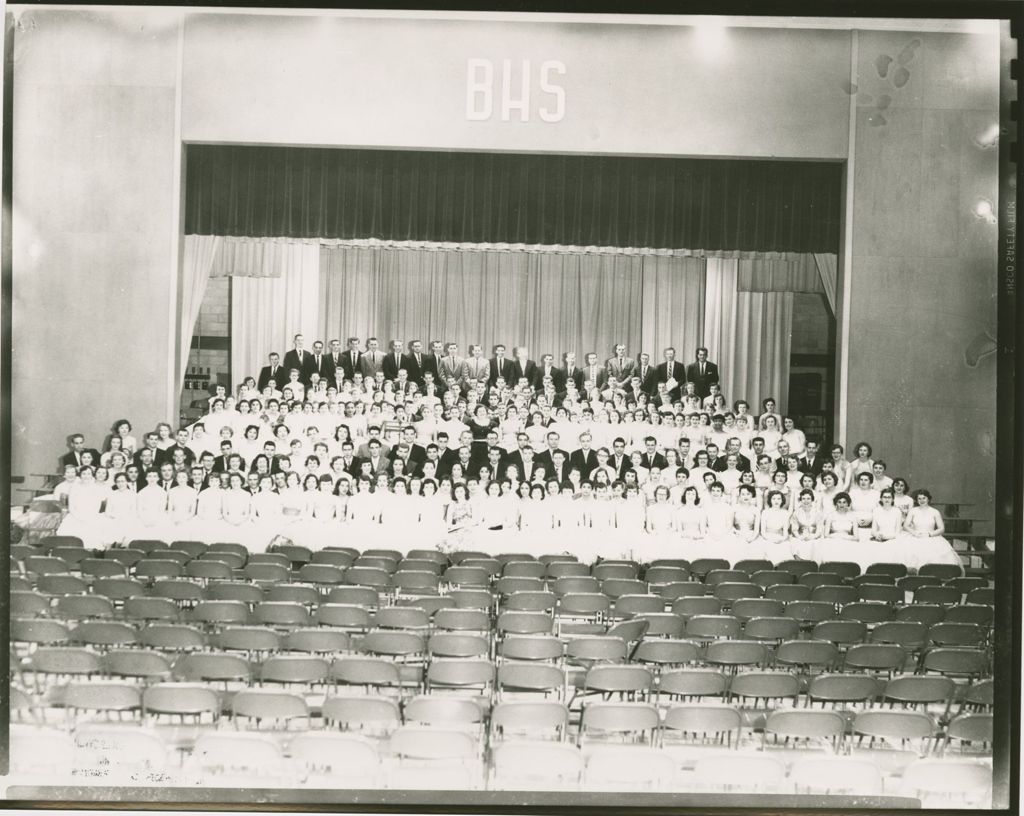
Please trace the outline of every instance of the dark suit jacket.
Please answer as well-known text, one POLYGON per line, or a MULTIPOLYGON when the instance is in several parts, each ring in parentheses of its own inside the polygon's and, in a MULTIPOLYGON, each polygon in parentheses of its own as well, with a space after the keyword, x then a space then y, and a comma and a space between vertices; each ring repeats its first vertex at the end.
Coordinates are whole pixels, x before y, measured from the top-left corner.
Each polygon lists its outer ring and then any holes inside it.
POLYGON ((628 456, 623 455, 622 462, 617 465, 616 463, 614 453, 609 458, 609 465, 616 470, 616 478, 620 480, 624 478, 625 473, 633 468, 632 462, 628 456))
POLYGON ((583 449, 576 449, 570 454, 569 463, 570 469, 576 468, 580 469, 583 480, 589 479, 592 472, 598 465, 596 451, 592 448, 584 454, 583 449))
POLYGON ((677 382, 677 387, 668 391, 671 396, 673 401, 679 400, 681 396, 681 386, 686 380, 686 367, 678 361, 673 361, 670 367, 665 361, 661 363, 656 367, 657 375, 657 383, 664 383, 673 378, 677 382))
POLYGON ((549 481, 553 479, 558 481, 560 486, 568 480, 568 476, 570 469, 568 462, 564 462, 560 470, 556 468, 554 464, 545 468, 546 472, 546 480, 549 481))
POLYGON ((398 372, 401 368, 405 368, 409 374, 409 379, 412 380, 412 372, 408 370, 407 364, 406 355, 400 354, 400 361, 396 361, 394 352, 388 352, 384 357, 381 368, 384 373, 385 379, 393 380, 397 379, 398 372))
POLYGON ((420 353, 420 361, 418 363, 414 354, 412 352, 403 355, 403 366, 406 370, 410 381, 422 386, 423 380, 422 373, 426 355, 420 353))
POLYGON ((583 382, 593 379, 597 388, 601 389, 607 381, 608 376, 606 367, 600 364, 595 364, 594 368, 595 370, 593 378, 591 376, 591 371, 589 366, 584 366, 581 370, 583 374, 583 382))
MULTIPOLYGON (((556 393, 565 391, 565 370, 552 366, 550 373, 556 393)), ((543 366, 538 365, 534 367, 532 378, 530 382, 534 390, 541 391, 543 388, 544 371, 543 366)))
POLYGON ((423 354, 422 359, 421 376, 428 371, 432 373, 435 383, 441 383, 442 380, 440 376, 437 357, 433 354, 423 354))
POLYGON ((175 444, 164 451, 165 460, 173 463, 175 451, 179 449, 184 452, 186 465, 191 465, 195 460, 195 455, 190 448, 175 444))
POLYGON ((651 458, 646 452, 642 454, 642 463, 643 467, 648 468, 657 467, 663 470, 668 466, 667 460, 663 454, 657 453, 651 458))
POLYGON ((357 456, 353 455, 352 462, 344 467, 345 472, 354 478, 358 477, 362 460, 357 456))
POLYGON ((583 370, 579 365, 574 365, 571 377, 565 366, 555 370, 559 372, 563 390, 570 379, 575 384, 578 391, 582 390, 584 381, 583 370))
POLYGON ((496 356, 489 359, 489 370, 488 385, 492 386, 500 376, 503 378, 507 384, 512 385, 516 384, 514 364, 511 359, 505 358, 501 359, 501 366, 496 356))
MULTIPOLYGON (((74 451, 70 451, 62 456, 60 462, 62 467, 69 465, 80 466, 74 451)), ((100 458, 100 454, 95 448, 84 448, 83 453, 88 452, 92 454, 94 468, 99 466, 100 458)))
POLYGON ((344 351, 338 354, 338 362, 335 364, 333 357, 329 357, 331 363, 335 370, 340 367, 344 374, 346 380, 351 380, 356 372, 362 373, 362 352, 357 352, 355 363, 353 363, 350 351, 344 351))
POLYGON ((384 360, 386 355, 378 350, 377 353, 376 364, 371 360, 371 356, 369 352, 363 353, 360 359, 361 372, 365 378, 373 379, 376 372, 382 369, 384 360))
POLYGON ((439 479, 450 474, 452 465, 460 460, 456 448, 447 448, 439 457, 439 463, 436 475, 439 479))
MULTIPOLYGON (((535 451, 534 461, 545 468, 548 473, 554 472, 553 452, 546 448, 542 452, 536 453, 535 451)), ((565 464, 564 469, 567 476, 569 456, 568 452, 559 448, 555 451, 561 451, 565 456, 565 464)))
MULTIPOLYGON (((426 460, 426 451, 423 446, 414 443, 410 448, 409 460, 420 464, 426 460)), ((389 453, 388 458, 392 460, 398 457, 398 445, 396 444, 389 453)))
POLYGON ((821 455, 817 455, 814 459, 813 463, 809 464, 806 456, 799 457, 799 469, 816 477, 820 475, 822 471, 822 466, 825 460, 821 455))
MULTIPOLYGON (((304 350, 301 361, 297 352, 295 349, 290 349, 285 355, 283 362, 283 366, 285 370, 284 382, 287 382, 289 373, 291 369, 298 369, 300 373, 299 380, 308 387, 309 383, 309 374, 311 373, 313 365, 313 355, 308 351, 304 350)), ((281 388, 283 384, 278 382, 278 387, 281 388)))
POLYGON ((521 379, 525 377, 530 385, 534 388, 538 368, 537 364, 532 360, 527 360, 522 364, 518 359, 514 359, 512 363, 512 385, 517 385, 521 379))
POLYGON ((272 367, 268 365, 261 368, 260 374, 257 382, 258 390, 262 392, 273 378, 278 389, 288 380, 288 373, 284 366, 279 364, 277 368, 276 372, 272 372, 272 367))
MULTIPOLYGON (((157 470, 164 461, 170 461, 167 455, 166 451, 157 448, 154 451, 153 465, 157 470)), ((142 461, 141 456, 142 448, 140 448, 134 455, 132 459, 133 463, 140 466, 142 461)), ((98 465, 98 456, 96 456, 95 460, 98 465)))
POLYGON ((705 364, 705 373, 701 375, 699 369, 699 363, 695 362, 686 365, 686 381, 694 383, 696 395, 703 399, 710 395, 710 384, 719 382, 719 372, 716 364, 708 360, 705 364))
POLYGON ((517 468, 519 480, 532 483, 537 472, 541 472, 545 474, 545 479, 548 471, 541 465, 538 465, 535 456, 530 465, 530 471, 527 475, 525 466, 521 458, 516 466, 517 468))
POLYGON ((634 375, 641 378, 640 388, 641 392, 653 397, 657 392, 658 376, 656 367, 648 365, 646 375, 643 374, 642 367, 638 364, 634 371, 634 375))
POLYGON ((325 381, 330 384, 334 384, 334 365, 330 355, 325 353, 320 355, 319 366, 317 363, 315 354, 310 354, 309 374, 317 373, 322 381, 325 381))

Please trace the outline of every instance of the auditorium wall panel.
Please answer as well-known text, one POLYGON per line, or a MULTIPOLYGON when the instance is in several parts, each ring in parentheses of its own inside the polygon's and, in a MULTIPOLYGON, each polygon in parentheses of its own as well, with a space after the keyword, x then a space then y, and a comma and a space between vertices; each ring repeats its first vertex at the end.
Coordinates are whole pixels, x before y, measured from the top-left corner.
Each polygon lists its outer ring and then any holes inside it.
POLYGON ((167 417, 172 257, 172 206, 178 194, 173 176, 177 26, 174 15, 149 11, 133 19, 116 12, 54 10, 22 12, 15 44, 13 151, 14 218, 12 474, 53 472, 67 434, 81 430, 97 448, 117 414, 127 416, 142 430, 167 417))
POLYGON ((848 97, 842 88, 849 76, 850 32, 735 28, 714 32, 693 27, 259 16, 190 14, 186 21, 182 124, 184 140, 196 141, 711 156, 846 158, 848 97), (494 110, 485 121, 467 117, 468 59, 484 59, 493 68, 494 110), (531 62, 529 122, 515 110, 504 121, 499 108, 505 59, 511 63, 510 87, 516 99, 520 95, 523 59, 531 62), (556 121, 543 121, 541 107, 553 118, 558 111, 554 95, 542 90, 540 72, 544 61, 560 62, 566 72, 549 74, 548 80, 564 89, 564 115, 556 121))
POLYGON ((861 31, 858 46, 863 89, 876 100, 859 108, 856 125, 850 313, 851 327, 847 442, 870 438, 887 459, 891 469, 931 488, 937 500, 959 500, 976 504, 970 515, 986 518, 993 508, 995 356, 973 357, 967 352, 995 336, 996 226, 973 213, 977 200, 997 201, 997 152, 979 145, 977 139, 997 118, 997 44, 993 36, 952 34, 919 34, 905 85, 898 89, 880 76, 874 61, 881 55, 897 58, 915 35, 861 31), (891 95, 891 107, 883 112, 884 123, 868 123, 882 92, 891 95))

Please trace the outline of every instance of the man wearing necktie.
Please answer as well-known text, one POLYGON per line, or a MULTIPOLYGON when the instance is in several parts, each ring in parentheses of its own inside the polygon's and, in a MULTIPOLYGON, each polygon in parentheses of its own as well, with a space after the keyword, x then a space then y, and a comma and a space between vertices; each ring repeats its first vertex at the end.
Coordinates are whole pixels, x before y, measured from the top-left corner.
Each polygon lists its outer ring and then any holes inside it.
MULTIPOLYGON (((304 339, 302 334, 296 334, 294 337, 294 348, 286 353, 283 363, 283 366, 286 372, 295 369, 299 371, 299 379, 307 388, 309 384, 309 372, 311 374, 312 358, 309 352, 304 349, 304 339)), ((282 383, 278 383, 279 387, 282 383)))
POLYGON ((287 378, 280 364, 280 358, 278 353, 274 352, 269 354, 269 365, 262 367, 257 384, 258 390, 262 393, 272 379, 275 383, 278 390, 287 378))
POLYGON ((650 355, 642 352, 639 356, 639 361, 634 376, 640 379, 639 389, 641 393, 645 393, 650 397, 657 393, 657 374, 655 369, 650 364, 650 355))
POLYGON ((632 378, 635 365, 634 361, 626 356, 626 346, 620 343, 615 346, 615 355, 606 361, 609 376, 614 377, 617 382, 622 383, 627 382, 632 378))
POLYGON ((489 362, 482 355, 482 347, 478 344, 474 344, 470 346, 470 358, 465 361, 462 378, 464 387, 468 389, 473 387, 479 382, 487 383, 489 375, 489 362))
POLYGON ((533 386, 536 378, 537 370, 536 364, 529 357, 527 347, 519 347, 515 349, 515 359, 513 365, 513 372, 511 385, 518 386, 521 380, 525 379, 529 385, 533 386))
POLYGON ((424 362, 424 355, 422 351, 422 343, 418 340, 414 340, 409 345, 410 352, 405 356, 403 367, 408 371, 408 380, 415 383, 421 387, 423 383, 422 375, 424 362))
POLYGON ((345 379, 351 381, 356 373, 362 373, 362 356, 358 348, 359 344, 358 338, 348 337, 347 342, 347 349, 341 352, 340 341, 331 341, 332 352, 331 357, 336 369, 340 368, 344 373, 345 379))
POLYGON ((699 347, 696 352, 696 361, 686 367, 686 380, 694 383, 695 394, 702 400, 710 395, 710 384, 720 382, 719 373, 716 364, 708 360, 708 349, 704 347, 699 347))
POLYGON ((668 347, 663 352, 665 361, 657 366, 657 383, 666 383, 671 379, 675 383, 673 388, 668 389, 669 399, 673 402, 681 399, 682 387, 686 380, 686 370, 684 365, 675 359, 676 350, 672 347, 668 347))
POLYGON ((607 380, 608 373, 605 367, 598 365, 598 358, 596 353, 592 352, 586 355, 586 365, 583 372, 585 383, 589 383, 588 387, 595 387, 602 390, 607 380))
POLYGON ((578 391, 583 391, 584 375, 583 369, 576 364, 576 356, 574 352, 567 352, 563 355, 564 359, 564 366, 560 371, 562 386, 562 390, 565 390, 569 383, 573 383, 578 391))
POLYGON ((448 342, 445 347, 445 353, 438 363, 439 379, 443 382, 447 382, 453 377, 461 387, 463 382, 464 372, 463 370, 465 361, 458 354, 458 345, 453 342, 448 342))
POLYGON ((403 340, 396 339, 391 342, 390 346, 390 350, 384 358, 382 365, 382 370, 386 380, 393 381, 397 379, 398 371, 404 367, 405 360, 405 356, 402 351, 403 345, 403 340))
POLYGON ((496 344, 494 348, 494 357, 490 358, 489 365, 490 369, 487 384, 492 387, 498 379, 502 378, 507 386, 516 384, 514 380, 514 367, 512 361, 505 357, 506 348, 504 344, 496 344))
POLYGON ((382 370, 383 360, 384 355, 379 349, 379 340, 375 337, 368 337, 366 343, 366 352, 361 356, 360 364, 364 379, 373 380, 377 372, 382 370))
POLYGON ((321 381, 328 382, 333 381, 333 368, 330 361, 330 357, 324 352, 324 345, 322 341, 316 340, 313 345, 312 359, 310 375, 314 373, 318 374, 321 381))

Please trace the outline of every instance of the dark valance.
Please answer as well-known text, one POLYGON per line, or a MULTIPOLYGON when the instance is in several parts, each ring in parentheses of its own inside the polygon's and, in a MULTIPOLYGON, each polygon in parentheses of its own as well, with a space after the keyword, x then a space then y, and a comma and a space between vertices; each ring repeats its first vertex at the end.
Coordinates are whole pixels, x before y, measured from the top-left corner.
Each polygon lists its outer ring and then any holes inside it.
POLYGON ((236 236, 565 245, 767 252, 836 253, 839 245, 842 164, 831 162, 440 152, 317 148, 189 145, 186 156, 186 233, 236 236))

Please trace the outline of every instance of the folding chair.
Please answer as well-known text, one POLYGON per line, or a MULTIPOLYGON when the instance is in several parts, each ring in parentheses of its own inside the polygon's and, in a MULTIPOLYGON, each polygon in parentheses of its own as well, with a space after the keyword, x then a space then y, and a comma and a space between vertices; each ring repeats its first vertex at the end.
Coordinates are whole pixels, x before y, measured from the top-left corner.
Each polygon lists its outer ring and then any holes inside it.
POLYGON ((721 615, 724 605, 721 599, 711 596, 685 596, 677 599, 672 602, 671 610, 673 614, 680 616, 685 621, 695 616, 702 615, 721 615))
POLYGON ((366 694, 374 693, 381 694, 386 688, 401 693, 402 681, 400 669, 396 662, 385 658, 346 657, 335 661, 330 666, 329 679, 335 686, 354 687, 361 687, 366 694))
POLYGON ((357 731, 365 735, 376 737, 388 736, 402 724, 400 709, 396 701, 385 697, 365 696, 351 697, 329 696, 324 699, 322 706, 322 716, 326 726, 344 731, 357 731))
POLYGON ((582 690, 584 697, 593 694, 598 694, 605 700, 615 699, 630 701, 637 701, 647 698, 651 691, 654 679, 651 671, 645 667, 633 665, 595 665, 588 669, 584 677, 582 690))
POLYGON ((754 599, 761 598, 763 594, 762 588, 756 584, 748 582, 722 582, 714 586, 714 597, 722 601, 725 607, 730 607, 734 601, 744 599, 754 599))
POLYGON ((529 740, 509 740, 499 744, 493 749, 491 771, 488 782, 488 790, 534 790, 571 791, 579 788, 584 766, 582 755, 576 746, 557 742, 529 740))
POLYGON ((496 623, 496 632, 499 639, 511 634, 533 635, 538 634, 551 634, 554 630, 554 618, 548 614, 533 612, 502 612, 498 617, 496 623))
POLYGON ((67 620, 113 619, 114 615, 114 607, 112 602, 103 596, 87 595, 68 595, 57 599, 53 612, 57 617, 67 620))
POLYGON ((759 753, 729 752, 699 757, 696 763, 688 787, 696 791, 719 792, 772 792, 778 789, 785 775, 785 764, 777 757, 759 753))
POLYGON ((511 737, 552 738, 560 741, 565 738, 569 727, 569 710, 563 703, 553 700, 523 700, 500 702, 493 707, 490 719, 490 737, 492 745, 511 737))
POLYGON ((733 706, 697 704, 678 704, 670 706, 665 712, 659 741, 662 745, 676 743, 716 744, 728 747, 738 746, 743 719, 739 710, 733 706))
POLYGON ((176 622, 180 619, 180 610, 176 603, 170 599, 155 597, 136 597, 128 598, 124 603, 124 615, 126 619, 148 623, 153 621, 176 622))
POLYGON ((705 697, 722 697, 726 692, 728 681, 724 673, 718 670, 693 668, 664 671, 660 674, 657 689, 658 703, 663 694, 671 700, 679 698, 683 701, 699 700, 705 697))
POLYGON ((986 809, 991 806, 992 768, 977 761, 956 761, 940 759, 920 759, 907 766, 901 779, 898 791, 901 795, 909 796, 920 799, 923 807, 953 809, 986 809))
POLYGON ((781 570, 775 570, 771 568, 754 571, 750 580, 767 591, 771 587, 779 585, 785 585, 794 584, 795 578, 791 573, 781 570))
POLYGON ((306 700, 298 694, 262 689, 248 689, 236 692, 230 700, 231 719, 235 726, 247 729, 254 726, 257 730, 265 725, 274 730, 288 730, 297 720, 304 730, 309 730, 310 715, 306 700))
POLYGON ((165 652, 184 652, 204 649, 207 644, 205 635, 199 628, 187 625, 177 624, 150 624, 139 631, 138 641, 140 645, 165 652))
POLYGON ((197 603, 190 612, 188 617, 192 622, 205 625, 209 627, 215 627, 233 624, 244 624, 249 622, 250 616, 248 604, 240 600, 205 600, 197 603))
POLYGON ((905 621, 916 622, 928 625, 941 621, 945 618, 947 613, 944 607, 934 604, 911 604, 895 608, 894 620, 899 621, 905 621))
POLYGON ((461 658, 488 657, 490 653, 490 642, 488 638, 480 635, 449 632, 437 632, 429 637, 427 645, 428 653, 431 658, 461 658))
MULTIPOLYGON (((311 559, 310 563, 314 565, 326 565, 336 567, 343 570, 353 565, 356 557, 351 553, 343 551, 325 549, 313 553, 311 559)), ((300 575, 303 569, 300 568, 300 575)))
POLYGON ((193 557, 188 553, 183 551, 172 549, 160 551, 160 558, 163 560, 171 560, 183 565, 187 564, 193 557))
POLYGON ((842 585, 820 584, 812 589, 811 597, 810 601, 822 601, 830 603, 837 607, 845 605, 849 605, 858 600, 858 588, 848 585, 842 585))
POLYGON ((531 611, 552 613, 558 603, 558 597, 551 591, 523 590, 513 592, 507 596, 501 605, 503 610, 518 611, 531 611))
POLYGON ((387 607, 378 609, 373 620, 375 627, 379 629, 399 629, 424 632, 430 628, 430 618, 423 610, 412 607, 387 607))
POLYGON ((489 613, 479 609, 442 608, 435 613, 433 621, 435 631, 463 632, 470 632, 485 633, 490 631, 492 626, 489 613))
POLYGON ((363 632, 368 631, 372 624, 370 610, 366 607, 340 603, 323 603, 317 609, 314 616, 315 622, 318 626, 338 628, 347 631, 363 632))
POLYGON ((368 655, 389 657, 406 663, 415 663, 422 664, 426 654, 426 637, 423 633, 398 630, 371 630, 364 636, 361 646, 362 651, 368 655))
POLYGON ((592 702, 583 707, 578 737, 578 743, 581 747, 589 741, 596 739, 611 739, 653 745, 660 725, 660 717, 657 708, 650 704, 635 702, 592 702))
POLYGON ((716 568, 708 571, 704 577, 704 583, 710 588, 716 588, 719 584, 726 583, 750 583, 750 574, 742 570, 723 568, 716 568))
POLYGON ((878 795, 882 792, 883 776, 877 765, 872 760, 838 756, 810 756, 799 759, 794 763, 790 772, 789 779, 798 794, 865 796, 878 795))
POLYGON ((863 601, 847 602, 840 612, 840 618, 844 620, 856 620, 869 625, 880 624, 893 619, 893 609, 889 603, 882 601, 863 601))
POLYGON ((449 590, 447 597, 454 607, 462 609, 491 610, 494 606, 494 599, 488 589, 458 588, 449 590))
POLYGON ((833 604, 828 602, 806 600, 808 601, 792 601, 786 604, 786 615, 800 621, 802 627, 809 629, 819 622, 831 619, 835 616, 835 608, 833 604))
POLYGON ((387 787, 402 789, 473 789, 481 786, 483 773, 479 752, 480 740, 463 731, 410 725, 403 725, 392 734, 388 743, 388 751, 396 760, 389 770, 387 787))
POLYGON ((158 720, 162 717, 178 718, 183 723, 188 717, 199 724, 206 714, 209 721, 216 722, 222 713, 219 695, 213 688, 202 684, 169 682, 152 685, 144 690, 142 701, 144 717, 148 719, 154 718, 158 720))
POLYGON ((295 734, 289 742, 289 756, 302 769, 303 784, 318 788, 375 788, 380 785, 381 761, 376 748, 373 743, 358 736, 317 732, 295 734))
POLYGON ((449 586, 454 587, 484 588, 490 586, 490 574, 488 570, 481 567, 470 567, 456 566, 447 568, 443 575, 443 583, 449 586))
POLYGON ((963 678, 973 681, 990 673, 990 661, 988 653, 984 650, 961 647, 941 647, 931 649, 925 652, 921 660, 921 673, 935 672, 948 677, 963 678))
POLYGON ((582 577, 591 575, 588 565, 579 563, 580 562, 560 561, 546 563, 545 577, 551 580, 557 580, 564 577, 582 577))
POLYGON ((968 713, 958 715, 950 721, 946 728, 945 740, 941 750, 943 755, 947 754, 955 741, 959 745, 961 755, 967 753, 969 748, 974 753, 991 756, 993 736, 993 713, 968 713))
POLYGON ((867 626, 863 622, 854 620, 830 620, 820 622, 814 626, 810 633, 810 639, 828 641, 841 648, 857 643, 863 642, 867 636, 867 626))
POLYGON ((907 664, 907 650, 898 644, 868 643, 852 645, 846 652, 844 658, 844 670, 874 672, 886 672, 890 677, 895 673, 902 672, 907 664))
POLYGON ((495 682, 495 666, 491 661, 477 658, 446 658, 431 661, 427 667, 426 678, 426 692, 435 693, 440 690, 466 692, 489 697, 495 682))
POLYGON ((38 694, 53 682, 69 678, 89 677, 101 674, 102 668, 99 656, 91 651, 81 648, 41 646, 32 653, 27 662, 21 669, 23 675, 31 675, 33 689, 38 694))
POLYGON ((888 702, 891 708, 898 704, 903 708, 926 708, 930 705, 941 705, 943 710, 939 714, 944 714, 954 695, 955 685, 951 679, 944 677, 917 675, 902 675, 890 679, 885 686, 879 698, 884 702, 888 702))
POLYGON ((567 691, 567 678, 564 669, 547 663, 537 662, 504 662, 499 665, 497 671, 497 695, 499 699, 506 699, 510 694, 548 697, 553 696, 560 701, 565 699, 567 691))
POLYGON ((102 668, 105 675, 111 677, 129 678, 147 683, 170 679, 171 673, 171 661, 169 657, 155 650, 135 649, 111 650, 102 657, 102 668))
POLYGON ((821 704, 825 707, 838 710, 844 705, 852 704, 869 705, 878 695, 879 684, 875 677, 868 675, 841 673, 819 674, 811 679, 806 693, 808 705, 821 704))
POLYGON ((649 613, 660 614, 665 611, 665 601, 662 597, 652 594, 639 594, 635 595, 621 595, 615 599, 612 615, 617 618, 628 618, 649 613))
POLYGON ((962 623, 944 622, 935 624, 928 628, 927 641, 937 646, 956 646, 981 648, 986 645, 988 638, 988 628, 972 623, 962 623))
POLYGON ((591 570, 591 575, 598 580, 603 582, 610 579, 623 579, 625 580, 636 579, 639 573, 639 565, 634 562, 620 562, 616 563, 602 562, 594 565, 591 570))
POLYGON ((485 718, 484 711, 478 703, 471 699, 426 694, 414 697, 406 701, 403 711, 403 721, 407 724, 414 724, 464 730, 482 736, 485 718))
POLYGON ((36 588, 39 592, 54 596, 85 594, 89 591, 89 584, 82 578, 67 574, 52 574, 40 576, 36 584, 36 588))
POLYGON ((704 661, 709 665, 722 668, 735 673, 741 667, 762 666, 766 663, 768 656, 768 650, 763 643, 756 641, 726 640, 717 640, 709 643, 706 648, 704 661))
POLYGON ((502 640, 498 646, 498 654, 500 658, 508 660, 560 662, 564 655, 564 644, 562 640, 554 636, 548 635, 510 635, 502 640))
POLYGON ((590 791, 598 790, 613 791, 667 791, 673 789, 676 773, 676 761, 671 755, 655 747, 635 746, 599 745, 588 749, 583 789, 590 791))
POLYGON ((731 614, 737 617, 744 623, 752 618, 775 617, 780 617, 784 615, 785 605, 780 601, 774 599, 751 597, 734 600, 731 605, 731 614))
POLYGON ((173 667, 174 676, 181 681, 190 682, 218 682, 226 684, 233 683, 249 684, 251 673, 250 662, 236 655, 211 653, 207 654, 192 653, 180 657, 173 667))
POLYGON ((304 693, 313 694, 316 688, 326 683, 330 672, 330 665, 328 661, 320 657, 309 655, 273 655, 263 660, 258 672, 260 685, 271 683, 286 686, 301 686, 304 693))
POLYGON ((842 715, 834 711, 811 709, 797 709, 783 710, 772 711, 766 718, 762 738, 762 748, 767 745, 769 736, 771 736, 773 745, 778 745, 779 737, 783 738, 785 744, 800 745, 824 746, 833 753, 838 752, 844 738, 846 722, 842 715))
POLYGON ((538 561, 510 561, 505 564, 501 570, 502 577, 526 577, 539 579, 544 578, 547 573, 548 565, 538 561))
POLYGON ((399 592, 430 594, 438 594, 441 577, 432 571, 420 570, 422 571, 397 571, 392 577, 393 586, 399 592))
POLYGON ((703 642, 738 637, 741 629, 740 622, 736 617, 729 615, 703 615, 699 614, 691 617, 686 621, 686 637, 703 642))
POLYGON ((699 646, 692 641, 672 639, 668 640, 645 640, 640 643, 633 656, 633 660, 637 663, 648 665, 661 670, 667 667, 692 665, 701 661, 701 651, 699 646))
POLYGON ((70 642, 78 644, 92 646, 104 651, 111 646, 125 646, 132 645, 138 642, 138 631, 128 623, 109 621, 86 621, 73 628, 70 634, 70 642))
POLYGON ((786 617, 755 617, 746 621, 743 628, 743 637, 749 640, 765 641, 779 643, 785 640, 791 640, 799 637, 800 629, 799 622, 792 618, 786 617))
POLYGON ((281 645, 281 649, 285 652, 296 652, 315 655, 333 655, 350 651, 352 647, 350 636, 347 632, 316 628, 301 628, 288 632, 281 645))
POLYGON ((274 602, 299 603, 309 608, 319 605, 320 597, 318 588, 299 583, 278 583, 267 586, 264 595, 265 601, 274 602))
POLYGON ((774 659, 776 665, 793 667, 805 672, 809 673, 816 669, 820 671, 827 671, 839 662, 839 651, 836 645, 829 641, 821 640, 803 640, 795 639, 782 642, 776 649, 774 659))
POLYGON ((948 585, 954 588, 963 595, 966 595, 975 589, 982 588, 988 588, 988 583, 987 579, 977 576, 958 576, 947 581, 948 585))
POLYGON ((951 623, 971 623, 991 628, 994 618, 993 607, 979 604, 958 604, 946 608, 944 612, 944 621, 951 623))
POLYGON ((877 739, 890 746, 898 744, 903 751, 907 750, 909 743, 914 745, 914 749, 920 757, 932 752, 936 730, 934 722, 928 714, 919 711, 903 710, 879 710, 875 709, 859 712, 854 720, 851 732, 858 747, 863 743, 864 737, 868 738, 870 747, 875 747, 877 739))

